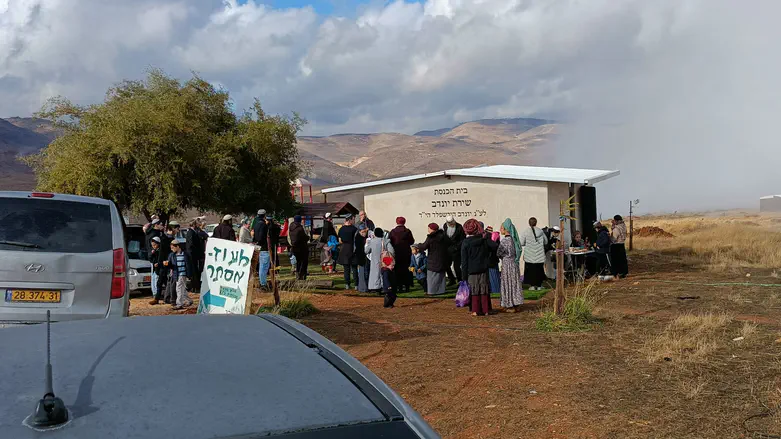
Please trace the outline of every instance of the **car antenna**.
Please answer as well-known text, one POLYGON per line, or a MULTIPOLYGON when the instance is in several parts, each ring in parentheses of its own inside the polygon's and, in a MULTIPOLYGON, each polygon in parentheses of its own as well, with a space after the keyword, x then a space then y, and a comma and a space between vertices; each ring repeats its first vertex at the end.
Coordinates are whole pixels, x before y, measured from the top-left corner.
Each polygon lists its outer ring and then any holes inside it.
POLYGON ((52 375, 52 367, 50 359, 51 331, 50 332, 51 315, 51 311, 47 310, 46 319, 46 326, 47 342, 46 349, 47 357, 45 373, 46 386, 44 396, 39 401, 34 411, 30 417, 30 422, 33 427, 44 428, 57 426, 66 423, 69 418, 68 411, 62 399, 56 397, 53 390, 52 375))

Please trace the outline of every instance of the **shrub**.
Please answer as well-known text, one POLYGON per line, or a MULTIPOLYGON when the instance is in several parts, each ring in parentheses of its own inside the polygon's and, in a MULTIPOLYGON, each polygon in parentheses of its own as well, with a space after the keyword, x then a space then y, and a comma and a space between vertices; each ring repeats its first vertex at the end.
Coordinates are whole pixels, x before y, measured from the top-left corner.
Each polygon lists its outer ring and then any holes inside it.
POLYGON ((292 295, 294 296, 282 299, 279 306, 267 305, 263 305, 259 307, 257 313, 271 313, 281 315, 288 318, 294 319, 298 319, 320 312, 309 300, 305 295, 292 295))
POLYGON ((576 284, 573 295, 566 298, 561 315, 556 315, 552 309, 546 309, 536 321, 536 326, 538 330, 549 332, 572 331, 582 331, 591 329, 593 324, 598 323, 598 319, 593 316, 593 312, 601 296, 593 292, 597 282, 594 280, 587 284, 581 283, 576 284))

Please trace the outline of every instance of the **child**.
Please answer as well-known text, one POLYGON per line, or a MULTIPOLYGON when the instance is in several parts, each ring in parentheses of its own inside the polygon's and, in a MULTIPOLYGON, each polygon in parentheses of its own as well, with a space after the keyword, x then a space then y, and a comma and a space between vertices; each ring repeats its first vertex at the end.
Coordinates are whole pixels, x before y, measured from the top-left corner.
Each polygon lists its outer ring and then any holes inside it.
POLYGON ((322 249, 321 260, 321 265, 322 271, 329 274, 334 272, 335 261, 337 256, 337 252, 336 250, 338 243, 335 236, 331 236, 325 245, 322 249))
POLYGON ((192 270, 191 263, 187 255, 181 250, 181 243, 175 239, 171 243, 171 252, 165 264, 170 270, 170 276, 175 285, 175 289, 177 297, 176 302, 173 308, 177 310, 191 306, 193 301, 189 298, 186 287, 188 279, 192 276, 192 270))
POLYGON ((153 267, 151 278, 151 286, 153 298, 150 302, 151 305, 157 305, 162 295, 158 285, 158 278, 162 267, 159 259, 160 255, 160 245, 161 239, 157 235, 150 240, 151 248, 149 255, 149 260, 153 267))
POLYGON ((295 255, 292 251, 289 251, 289 260, 291 265, 291 269, 293 273, 298 273, 297 266, 297 259, 295 255))
POLYGON ((587 247, 580 231, 576 231, 572 242, 572 247, 577 248, 583 248, 587 247))
POLYGON ((427 257, 424 251, 420 251, 419 245, 411 245, 412 256, 410 266, 410 270, 423 289, 424 293, 427 293, 427 257))

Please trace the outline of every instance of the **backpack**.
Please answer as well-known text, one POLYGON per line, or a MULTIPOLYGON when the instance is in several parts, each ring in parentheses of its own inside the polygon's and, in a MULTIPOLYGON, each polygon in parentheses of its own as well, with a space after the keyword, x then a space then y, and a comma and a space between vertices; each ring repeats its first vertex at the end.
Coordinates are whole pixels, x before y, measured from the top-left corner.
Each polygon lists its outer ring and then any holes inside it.
POLYGON ((382 248, 380 258, 381 256, 381 268, 387 270, 393 270, 395 267, 395 258, 390 252, 386 250, 385 245, 385 240, 381 238, 382 240, 382 248))

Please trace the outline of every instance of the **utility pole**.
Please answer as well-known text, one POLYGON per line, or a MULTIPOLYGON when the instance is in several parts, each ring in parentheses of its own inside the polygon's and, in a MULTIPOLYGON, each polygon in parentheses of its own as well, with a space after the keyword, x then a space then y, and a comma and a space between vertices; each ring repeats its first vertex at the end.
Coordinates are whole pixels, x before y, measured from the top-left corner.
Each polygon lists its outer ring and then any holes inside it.
POLYGON ((560 238, 557 243, 556 250, 556 289, 554 299, 554 313, 557 315, 562 314, 564 302, 564 280, 565 249, 564 247, 565 243, 564 234, 570 230, 565 229, 565 220, 577 219, 571 216, 571 212, 574 210, 578 203, 573 203, 574 195, 568 199, 560 201, 560 214, 559 218, 560 238))
POLYGON ((633 208, 639 204, 639 199, 629 201, 629 207, 629 251, 633 250, 633 208))

